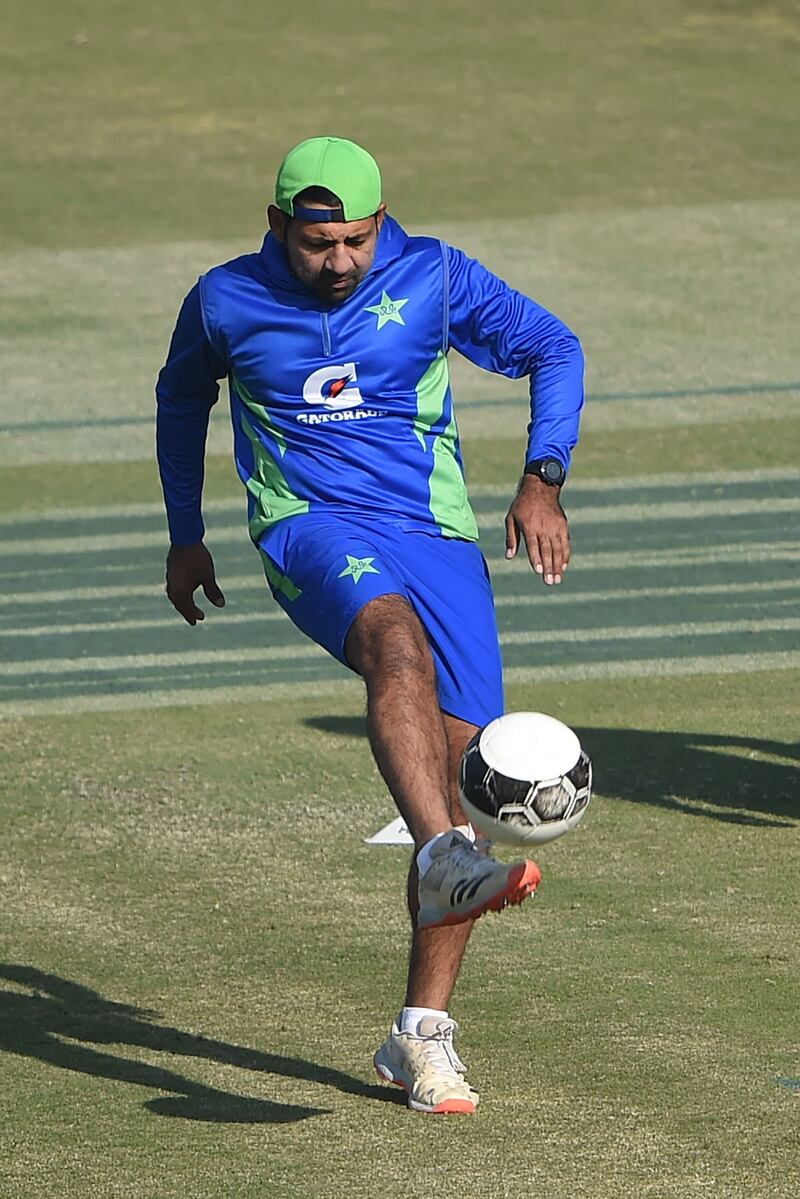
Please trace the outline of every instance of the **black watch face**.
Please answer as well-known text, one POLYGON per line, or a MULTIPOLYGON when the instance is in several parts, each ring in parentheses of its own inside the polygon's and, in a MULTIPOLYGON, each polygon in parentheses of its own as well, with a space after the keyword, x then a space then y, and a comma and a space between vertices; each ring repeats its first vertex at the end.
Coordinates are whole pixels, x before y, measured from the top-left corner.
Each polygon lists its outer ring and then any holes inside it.
POLYGON ((554 459, 549 459, 542 463, 541 471, 542 475, 547 482, 555 484, 562 482, 565 473, 561 463, 554 459))

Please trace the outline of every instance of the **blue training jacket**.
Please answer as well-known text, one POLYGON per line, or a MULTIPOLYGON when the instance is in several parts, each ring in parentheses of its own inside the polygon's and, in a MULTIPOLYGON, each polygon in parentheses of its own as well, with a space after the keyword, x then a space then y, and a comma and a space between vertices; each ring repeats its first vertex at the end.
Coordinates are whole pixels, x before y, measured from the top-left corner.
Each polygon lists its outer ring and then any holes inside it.
POLYGON ((568 469, 583 400, 583 358, 578 339, 561 321, 459 250, 431 238, 408 236, 388 215, 380 231, 372 269, 353 294, 337 305, 316 298, 291 274, 284 246, 269 233, 260 250, 209 270, 186 296, 157 385, 159 462, 172 543, 193 544, 204 536, 201 508, 204 450, 210 409, 218 397, 218 381, 227 375, 237 470, 247 490, 251 538, 263 542, 265 533, 284 517, 321 509, 369 522, 377 519, 447 537, 477 540, 477 529, 467 496, 449 381, 447 354, 452 347, 483 368, 514 378, 530 375, 531 405, 527 459, 555 456, 568 469))

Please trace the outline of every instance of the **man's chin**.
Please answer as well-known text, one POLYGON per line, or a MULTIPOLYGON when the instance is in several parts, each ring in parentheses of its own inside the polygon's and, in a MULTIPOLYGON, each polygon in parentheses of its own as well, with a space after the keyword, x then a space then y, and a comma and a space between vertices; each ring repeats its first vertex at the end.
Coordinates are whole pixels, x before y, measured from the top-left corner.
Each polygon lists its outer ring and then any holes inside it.
POLYGON ((333 303, 339 303, 343 302, 353 294, 359 285, 360 279, 353 280, 351 279, 337 283, 324 285, 318 284, 315 290, 317 295, 328 302, 333 303))

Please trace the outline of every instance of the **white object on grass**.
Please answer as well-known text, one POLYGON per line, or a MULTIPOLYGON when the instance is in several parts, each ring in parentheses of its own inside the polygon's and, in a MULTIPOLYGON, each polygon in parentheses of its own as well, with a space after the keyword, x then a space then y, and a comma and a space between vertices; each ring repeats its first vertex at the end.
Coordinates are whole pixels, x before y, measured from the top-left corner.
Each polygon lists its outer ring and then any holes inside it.
POLYGON ((397 817, 371 837, 364 839, 366 844, 377 845, 413 845, 413 839, 402 817, 397 817))

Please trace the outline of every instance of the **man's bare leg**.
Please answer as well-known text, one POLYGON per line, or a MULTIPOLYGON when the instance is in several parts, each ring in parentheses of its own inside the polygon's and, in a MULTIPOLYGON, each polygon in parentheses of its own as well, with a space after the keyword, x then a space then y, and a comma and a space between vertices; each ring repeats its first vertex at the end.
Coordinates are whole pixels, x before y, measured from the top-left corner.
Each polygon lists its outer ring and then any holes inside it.
MULTIPOLYGON (((412 859, 408 880, 408 904, 413 926, 405 1006, 426 1007, 442 1011, 447 1011, 469 937, 474 926, 474 921, 442 928, 418 929, 416 925, 418 878, 415 859, 412 859)), ((468 824, 468 820, 461 806, 458 791, 458 770, 463 750, 477 730, 476 726, 443 713, 448 752, 448 800, 452 825, 468 824)))
MULTIPOLYGON (((408 602, 399 595, 386 595, 371 602, 358 614, 345 645, 348 661, 366 679, 368 698, 368 732, 376 762, 415 840, 417 850, 431 837, 455 825, 468 823, 458 799, 457 771, 463 750, 477 727, 441 712, 437 701, 434 667, 424 630, 408 602)), ((418 874, 414 857, 408 876, 408 905, 414 927, 410 957, 406 1005, 446 1010, 474 921, 447 927, 420 930, 416 928, 418 874)))
MULTIPOLYGON (((504 903, 520 903, 539 882, 536 865, 525 861, 508 868, 476 852, 454 833, 426 850, 432 860, 423 869, 421 911, 415 854, 409 877, 408 896, 413 928, 405 1008, 372 1059, 380 1078, 405 1088, 411 1109, 431 1113, 473 1113, 480 1097, 467 1081, 452 1043, 457 1024, 441 1015, 446 1013, 473 923, 463 919, 504 903), (453 897, 467 879, 471 906, 455 910, 464 897, 453 897), (461 915, 462 923, 446 924, 447 918, 461 915), (474 887, 485 887, 477 905, 474 887), (410 1014, 409 1008, 429 1010, 410 1014), (418 928, 418 916, 427 927, 418 928)), ((464 746, 475 731, 474 726, 443 714, 438 705, 434 664, 423 626, 407 601, 399 595, 385 595, 368 602, 357 616, 344 645, 349 663, 365 677, 368 701, 367 726, 375 760, 413 836, 417 853, 434 837, 465 821, 457 795, 457 768, 464 746)))
POLYGON ((377 764, 414 839, 417 850, 431 838, 452 827, 449 805, 449 768, 448 743, 443 718, 437 702, 434 664, 422 625, 406 598, 390 593, 372 600, 359 612, 346 638, 345 651, 349 664, 363 676, 367 689, 367 725, 371 747, 377 764))
MULTIPOLYGON (((438 704, 434 663, 424 629, 409 602, 398 594, 388 594, 369 601, 356 617, 344 645, 348 663, 363 676, 367 689, 367 727, 375 760, 413 837, 417 852, 432 838, 452 828, 455 823, 466 823, 457 794, 457 769, 463 749, 476 727, 441 712, 438 704)), ((414 928, 406 1005, 446 1010, 473 922, 450 924, 431 920, 432 927, 417 929, 418 896, 416 857, 409 876, 408 900, 414 928)), ((485 887, 486 906, 472 905, 485 911, 490 903, 519 903, 535 888, 539 874, 532 862, 519 862, 508 868, 486 858, 478 880, 485 887)))

